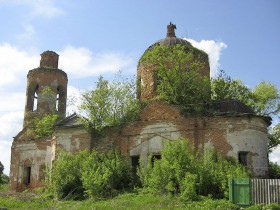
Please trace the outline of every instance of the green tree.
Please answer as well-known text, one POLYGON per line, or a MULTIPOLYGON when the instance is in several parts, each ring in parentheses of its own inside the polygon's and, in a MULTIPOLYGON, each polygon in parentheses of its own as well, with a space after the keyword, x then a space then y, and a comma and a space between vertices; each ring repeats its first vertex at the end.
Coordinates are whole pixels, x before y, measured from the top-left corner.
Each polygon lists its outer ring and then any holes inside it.
POLYGON ((270 152, 277 147, 280 143, 280 123, 277 124, 277 125, 272 128, 270 128, 268 136, 269 140, 269 144, 268 147, 270 152))
POLYGON ((0 186, 3 184, 7 184, 9 181, 9 177, 8 176, 4 174, 4 167, 2 163, 0 161, 0 186))
POLYGON ((240 80, 235 80, 225 74, 226 73, 222 70, 219 75, 215 78, 211 79, 211 96, 212 100, 237 100, 242 102, 246 104, 247 105, 251 106, 254 98, 251 89, 244 85, 244 83, 240 80))
POLYGON ((136 92, 135 85, 134 81, 129 81, 118 74, 113 82, 109 82, 101 77, 100 76, 97 83, 95 89, 87 91, 82 94, 82 103, 79 109, 85 114, 89 121, 85 120, 86 126, 92 126, 96 130, 100 130, 106 126, 117 125, 132 119, 136 117, 140 110, 140 104, 136 98, 136 92))
MULTIPOLYGON (((172 104, 179 105, 183 108, 185 114, 199 114, 205 111, 205 105, 210 101, 210 81, 208 77, 202 76, 200 72, 205 66, 204 58, 200 57, 196 57, 195 49, 189 46, 176 45, 174 46, 157 46, 152 49, 145 52, 145 53, 139 61, 145 64, 155 64, 157 69, 156 75, 157 81, 157 91, 160 98, 167 101, 172 104)), ((201 50, 202 55, 204 54, 201 50)))
POLYGON ((276 85, 273 84, 269 82, 266 82, 262 81, 256 86, 255 87, 252 92, 255 100, 253 105, 255 109, 256 112, 262 115, 268 115, 272 116, 274 115, 278 115, 280 111, 280 95, 276 85))
POLYGON ((280 179, 280 166, 276 163, 270 161, 269 164, 269 178, 274 179, 280 179))
POLYGON ((211 80, 211 89, 212 93, 211 96, 213 100, 224 100, 228 99, 233 100, 238 100, 251 107, 257 114, 265 116, 271 116, 278 115, 280 111, 280 95, 276 85, 269 82, 261 82, 252 89, 248 88, 242 81, 234 79, 226 75, 224 71, 221 71, 218 77, 211 80))
POLYGON ((2 163, 0 161, 0 185, 3 184, 4 180, 3 179, 3 175, 4 167, 2 163))
MULTIPOLYGON (((256 114, 264 116, 269 116, 273 118, 275 117, 279 117, 280 109, 280 95, 276 85, 269 82, 261 82, 252 89, 249 88, 245 85, 239 80, 235 80, 225 74, 222 70, 218 77, 211 80, 212 100, 227 100, 227 99, 240 101, 252 108, 256 114)), ((269 135, 268 133, 269 142, 268 146, 270 152, 277 147, 280 143, 280 126, 279 124, 274 127, 269 129, 269 135)))

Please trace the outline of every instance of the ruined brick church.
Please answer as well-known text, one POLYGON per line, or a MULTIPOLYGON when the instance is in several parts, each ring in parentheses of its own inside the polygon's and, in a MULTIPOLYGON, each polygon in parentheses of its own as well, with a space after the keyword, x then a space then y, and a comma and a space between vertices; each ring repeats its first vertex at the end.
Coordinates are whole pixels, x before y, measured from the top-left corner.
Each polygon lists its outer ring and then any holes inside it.
MULTIPOLYGON (((76 114, 66 117, 67 84, 68 80, 67 75, 64 71, 58 68, 58 54, 51 51, 46 51, 41 54, 40 66, 29 71, 27 75, 26 101, 23 128, 14 138, 11 150, 10 185, 11 191, 22 191, 28 188, 32 189, 41 186, 45 176, 44 172, 46 167, 51 168, 60 150, 64 150, 73 153, 83 150, 91 151, 93 148, 99 151, 104 151, 113 148, 118 148, 124 156, 128 157, 133 165, 137 164, 140 159, 145 160, 150 154, 159 157, 164 144, 168 141, 176 140, 181 137, 189 139, 190 143, 196 148, 213 147, 225 156, 234 157, 249 168, 255 177, 266 177, 268 173, 268 147, 267 128, 270 124, 271 118, 257 115, 251 109, 240 102, 232 101, 217 103, 216 108, 219 114, 211 116, 187 117, 181 114, 180 107, 172 105, 162 100, 151 100, 157 96, 155 71, 158 69, 153 65, 138 63, 137 72, 137 78, 140 82, 138 89, 138 99, 152 101, 140 112, 140 120, 125 124, 120 131, 109 126, 103 136, 96 137, 86 130, 76 114), (55 126, 55 132, 51 137, 44 139, 34 139, 28 126, 28 120, 47 113, 57 113, 63 121, 55 126), (46 94, 42 94, 46 88, 52 89, 46 94)), ((188 41, 175 37, 175 25, 171 24, 167 26, 167 36, 150 46, 147 50, 153 50, 153 46, 191 45, 188 41)), ((198 72, 204 76, 210 77, 210 68, 207 54, 199 50, 195 50, 195 58, 203 60, 205 64, 198 72)))

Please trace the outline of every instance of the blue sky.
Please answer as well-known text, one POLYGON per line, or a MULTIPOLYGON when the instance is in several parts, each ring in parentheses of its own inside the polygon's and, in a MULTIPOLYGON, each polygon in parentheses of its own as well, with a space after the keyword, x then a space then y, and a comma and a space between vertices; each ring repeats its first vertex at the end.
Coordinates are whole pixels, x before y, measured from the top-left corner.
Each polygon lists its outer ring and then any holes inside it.
MULTIPOLYGON (((211 64, 211 75, 214 76, 219 69, 224 69, 229 76, 240 79, 251 88, 263 80, 272 82, 280 89, 279 78, 280 40, 280 0, 250 0, 242 1, 230 0, 226 1, 218 0, 176 0, 172 1, 162 0, 147 0, 137 1, 121 0, 117 1, 109 0, 86 0, 80 1, 58 0, 0 0, 0 70, 1 74, 0 81, 0 161, 5 165, 5 173, 9 173, 10 149, 12 138, 21 130, 25 100, 26 76, 29 70, 39 66, 40 54, 46 50, 56 51, 60 56, 59 66, 68 74, 69 84, 68 95, 77 95, 81 89, 86 89, 92 87, 100 73, 109 79, 116 71, 121 70, 128 75, 136 74, 137 62, 141 55, 149 45, 166 36, 166 27, 171 21, 177 25, 176 36, 182 38, 187 38, 195 46, 206 51, 209 55, 211 64)), ((278 150, 272 154, 271 159, 280 163, 280 152, 278 150)))

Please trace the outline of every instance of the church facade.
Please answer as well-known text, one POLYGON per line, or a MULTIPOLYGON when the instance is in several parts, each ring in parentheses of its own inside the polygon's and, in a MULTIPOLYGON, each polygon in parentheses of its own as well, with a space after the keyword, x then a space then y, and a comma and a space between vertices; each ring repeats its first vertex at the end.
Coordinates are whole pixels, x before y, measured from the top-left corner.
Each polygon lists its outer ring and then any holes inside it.
MULTIPOLYGON (((41 56, 40 66, 28 72, 27 79, 26 101, 23 128, 14 139, 11 150, 10 187, 11 191, 22 191, 28 188, 32 189, 42 186, 45 175, 46 166, 51 170, 53 164, 60 150, 64 150, 73 153, 83 150, 93 150, 104 151, 117 147, 125 157, 130 158, 132 165, 138 164, 139 160, 147 160, 149 154, 159 158, 162 149, 168 141, 175 141, 180 138, 187 138, 196 149, 202 149, 206 147, 213 147, 223 155, 236 158, 250 170, 255 177, 268 177, 268 147, 267 128, 270 124, 270 118, 257 115, 248 107, 237 101, 225 101, 217 104, 218 114, 211 116, 187 116, 181 114, 180 107, 172 105, 162 100, 156 100, 156 80, 155 73, 157 69, 154 65, 138 62, 137 73, 137 78, 140 82, 138 89, 138 99, 152 101, 141 111, 139 120, 127 123, 120 128, 108 127, 103 135, 96 136, 86 130, 76 114, 66 117, 67 84, 68 80, 66 73, 58 68, 58 55, 51 51, 45 51, 41 56), (34 117, 50 113, 58 114, 61 120, 55 127, 55 132, 51 137, 43 139, 35 139, 27 122, 34 117)), ((190 43, 175 36, 175 25, 171 24, 167 26, 166 38, 159 40, 146 50, 152 50, 156 46, 191 45, 190 43)), ((202 76, 210 77, 210 70, 207 54, 199 50, 195 51, 194 59, 202 59, 205 64, 199 71, 202 76)))

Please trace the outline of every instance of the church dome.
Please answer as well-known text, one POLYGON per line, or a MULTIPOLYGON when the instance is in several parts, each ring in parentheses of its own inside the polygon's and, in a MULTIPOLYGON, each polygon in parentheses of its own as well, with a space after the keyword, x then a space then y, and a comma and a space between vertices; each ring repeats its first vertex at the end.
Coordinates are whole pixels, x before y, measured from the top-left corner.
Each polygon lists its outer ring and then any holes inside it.
POLYGON ((177 38, 175 34, 176 25, 175 25, 170 22, 170 23, 167 27, 167 31, 166 38, 162 39, 159 40, 150 46, 149 46, 147 50, 151 50, 156 46, 173 46, 177 44, 183 45, 190 46, 192 47, 191 43, 186 40, 181 38, 177 38))
POLYGON ((197 71, 202 76, 210 77, 210 70, 208 57, 207 53, 192 46, 192 44, 186 40, 181 38, 177 38, 175 34, 176 25, 171 23, 167 27, 166 38, 158 40, 147 48, 139 60, 137 68, 137 95, 139 99, 148 100, 153 98, 157 96, 157 82, 158 84, 157 70, 158 66, 156 62, 152 61, 159 56, 159 61, 162 56, 164 57, 167 55, 161 54, 161 51, 156 50, 162 47, 169 52, 174 53, 174 47, 178 47, 183 50, 186 54, 186 56, 191 55, 185 62, 184 60, 183 68, 187 69, 191 66, 193 62, 200 62, 201 65, 197 71))

